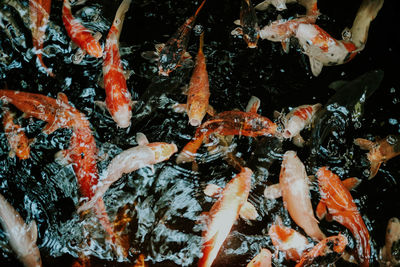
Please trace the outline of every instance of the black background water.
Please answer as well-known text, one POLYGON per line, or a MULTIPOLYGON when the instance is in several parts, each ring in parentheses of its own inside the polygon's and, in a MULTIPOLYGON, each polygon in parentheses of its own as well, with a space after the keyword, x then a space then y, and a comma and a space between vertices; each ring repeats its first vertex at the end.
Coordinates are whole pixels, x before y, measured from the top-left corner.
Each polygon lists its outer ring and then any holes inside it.
MULTIPOLYGON (((68 146, 70 134, 69 130, 59 130, 48 136, 40 133, 44 123, 38 120, 20 118, 19 122, 24 126, 28 136, 38 138, 32 147, 30 160, 22 161, 7 156, 9 150, 3 129, 0 130, 0 191, 27 221, 37 220, 39 233, 38 242, 44 266, 69 266, 82 250, 81 246, 91 240, 85 251, 92 256, 92 266, 132 266, 137 256, 142 252, 153 266, 188 266, 197 264, 201 246, 201 226, 196 222, 201 212, 209 210, 215 200, 204 196, 202 191, 208 182, 224 186, 236 172, 220 155, 212 156, 202 147, 198 173, 191 170, 191 165, 176 166, 174 155, 170 161, 156 165, 154 175, 148 168, 126 175, 107 192, 104 198, 111 220, 124 209, 130 221, 124 233, 130 240, 128 262, 121 262, 104 242, 103 233, 96 219, 91 217, 79 218, 75 210, 79 197, 72 166, 63 167, 54 162, 53 153, 68 146)), ((398 70, 400 38, 398 34, 397 12, 392 1, 387 1, 371 26, 366 47, 354 60, 344 65, 324 68, 318 77, 312 76, 307 57, 303 56, 294 42, 288 55, 283 53, 279 43, 260 40, 258 49, 248 49, 242 39, 231 36, 230 32, 236 27, 232 22, 239 18, 240 2, 208 0, 196 21, 205 28, 205 52, 210 80, 211 104, 218 111, 237 109, 243 110, 253 94, 261 99, 260 114, 272 118, 274 109, 287 112, 290 107, 320 102, 324 105, 335 92, 327 86, 333 81, 341 79, 353 79, 369 70, 382 69, 386 73, 381 86, 366 103, 360 127, 353 127, 347 131, 342 146, 336 148, 342 159, 331 166, 342 178, 356 176, 364 180, 352 194, 371 234, 373 265, 377 265, 377 252, 384 243, 385 228, 389 218, 400 215, 399 157, 384 164, 375 179, 368 181, 365 171, 369 167, 364 152, 352 144, 353 138, 381 136, 400 133, 400 81, 398 70)), ((190 69, 178 69, 167 79, 157 78, 155 63, 151 63, 140 56, 143 51, 154 50, 154 44, 164 42, 197 9, 198 1, 133 1, 125 20, 120 40, 122 56, 125 68, 134 71, 127 84, 134 98, 139 99, 130 130, 118 129, 109 115, 94 104, 94 100, 105 100, 104 90, 98 85, 102 70, 102 60, 86 56, 79 66, 71 62, 76 49, 72 49, 61 20, 62 1, 53 1, 44 49, 44 61, 57 74, 54 80, 37 69, 29 28, 28 3, 14 0, 0 0, 0 84, 10 89, 39 93, 54 97, 60 92, 64 92, 75 107, 87 115, 92 127, 100 153, 109 157, 97 164, 100 173, 114 156, 123 150, 136 145, 135 133, 140 131, 146 134, 150 142, 158 141, 175 142, 180 150, 193 135, 195 129, 188 125, 186 115, 174 113, 169 107, 176 102, 184 102, 187 98, 179 92, 189 80, 190 69)), ((276 215, 280 215, 289 226, 301 231, 289 218, 280 200, 266 201, 261 194, 266 184, 278 182, 280 167, 280 153, 294 148, 307 166, 309 175, 314 171, 307 164, 310 153, 308 148, 298 149, 286 141, 282 147, 267 138, 235 138, 239 155, 252 167, 262 160, 268 168, 268 173, 259 171, 253 181, 253 188, 250 198, 261 216, 249 225, 240 218, 225 242, 215 262, 217 266, 245 266, 261 247, 273 248, 267 232, 276 215)), ((340 1, 319 1, 318 5, 322 14, 317 23, 334 37, 339 38, 344 27, 350 27, 361 1, 340 1)), ((85 26, 103 34, 102 44, 120 2, 111 1, 91 1, 73 8, 73 13, 82 19, 85 26)), ((276 12, 273 8, 257 13, 261 27, 281 14, 285 18, 304 11, 300 6, 293 4, 284 12, 276 12)), ((0 230, 0 266, 15 266, 19 264, 9 246, 4 232, 0 230)), ((321 228, 327 235, 342 231, 350 238, 350 233, 338 224, 321 221, 321 228)), ((198 37, 192 34, 188 50, 193 57, 197 53, 198 37)), ((280 257, 274 261, 276 266, 291 266, 294 262, 286 262, 280 257)), ((315 187, 312 193, 314 205, 319 200, 315 187)), ((343 266, 345 262, 339 261, 336 266, 343 266)))

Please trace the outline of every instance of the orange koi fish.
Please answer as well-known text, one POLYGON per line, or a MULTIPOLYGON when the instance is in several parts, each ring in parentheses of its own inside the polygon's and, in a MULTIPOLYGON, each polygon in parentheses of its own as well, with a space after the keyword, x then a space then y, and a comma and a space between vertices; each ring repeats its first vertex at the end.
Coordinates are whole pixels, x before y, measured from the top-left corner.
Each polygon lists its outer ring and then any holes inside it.
MULTIPOLYGON (((208 74, 206 68, 206 60, 203 51, 204 35, 204 31, 200 37, 200 41, 199 48, 196 60, 196 64, 192 74, 187 94, 188 96, 187 100, 187 104, 183 105, 183 109, 186 110, 189 118, 189 122, 191 125, 196 127, 200 125, 204 117, 207 112, 212 113, 212 109, 209 105, 209 99, 210 95, 208 74)), ((182 105, 175 105, 174 107, 177 111, 182 105)))
POLYGON ((241 3, 240 16, 240 20, 234 22, 242 27, 237 28, 232 31, 232 35, 242 35, 249 48, 256 48, 258 39, 260 35, 259 33, 260 29, 258 23, 257 17, 253 6, 250 0, 242 0, 241 3))
POLYGON ((104 52, 103 71, 104 81, 104 85, 106 93, 106 101, 105 99, 106 106, 112 117, 119 127, 124 128, 128 127, 131 123, 132 111, 132 106, 131 95, 128 90, 120 58, 119 49, 119 39, 123 24, 125 14, 128 10, 132 0, 124 0, 120 5, 116 13, 116 15, 107 37, 104 52))
POLYGON ((263 248, 247 265, 246 267, 272 267, 272 265, 271 260, 272 256, 271 252, 267 249, 263 248))
POLYGON ((339 177, 325 167, 320 168, 316 174, 318 180, 321 196, 321 200, 317 207, 317 215, 321 218, 328 211, 333 220, 337 221, 351 231, 356 241, 357 252, 360 263, 363 267, 369 266, 370 252, 369 233, 349 191, 343 184, 339 177))
POLYGON ((14 157, 16 154, 19 159, 23 160, 29 158, 30 154, 30 150, 29 141, 23 130, 20 125, 14 123, 14 117, 15 115, 6 108, 3 108, 4 112, 3 113, 3 120, 4 130, 11 149, 10 152, 10 157, 14 157))
POLYGON ((32 36, 33 45, 35 49, 36 54, 40 64, 44 69, 48 75, 53 77, 54 75, 51 70, 47 68, 43 61, 42 54, 43 47, 46 29, 50 14, 51 4, 51 0, 29 0, 29 5, 30 25, 32 36))
POLYGON ((207 225, 207 229, 203 231, 202 235, 203 239, 202 256, 198 263, 198 267, 210 267, 216 257, 219 250, 230 231, 239 214, 241 208, 247 200, 250 191, 252 171, 248 168, 244 167, 242 171, 233 178, 226 186, 222 192, 220 198, 213 205, 209 213, 209 219, 207 225))
POLYGON ((185 146, 177 158, 177 163, 191 162, 194 161, 196 152, 202 144, 203 140, 213 133, 217 133, 221 135, 239 135, 251 137, 266 135, 273 135, 276 133, 277 125, 267 118, 253 112, 246 112, 234 110, 232 111, 226 111, 218 114, 207 121, 197 128, 194 138, 185 146))
POLYGON ((348 242, 347 238, 343 235, 339 233, 339 235, 335 236, 331 236, 326 238, 322 240, 315 246, 309 251, 306 253, 304 253, 300 261, 296 265, 296 267, 300 267, 310 265, 314 259, 321 256, 324 256, 330 252, 332 247, 333 247, 333 251, 339 254, 343 253, 348 242))
POLYGON ((354 142, 357 145, 361 147, 359 148, 370 151, 366 154, 371 165, 369 179, 372 179, 377 173, 382 163, 387 161, 392 158, 400 155, 400 135, 390 135, 383 139, 379 139, 375 142, 360 138, 355 139, 354 142))
POLYGON ((272 243, 277 250, 276 252, 281 251, 285 253, 285 257, 289 260, 296 261, 300 260, 303 251, 310 247, 311 244, 308 242, 307 238, 293 229, 287 227, 273 224, 269 229, 268 234, 270 236, 272 243))
POLYGON ((70 1, 68 0, 64 0, 63 4, 62 13, 62 19, 68 35, 75 44, 79 46, 82 50, 86 52, 90 55, 98 58, 102 57, 103 54, 101 46, 97 39, 98 38, 93 37, 90 31, 86 28, 72 15, 70 1))
POLYGON ((160 75, 168 76, 170 72, 171 72, 181 65, 184 59, 188 44, 191 30, 195 22, 197 16, 199 12, 205 3, 206 0, 204 0, 200 5, 196 11, 194 15, 187 19, 184 24, 179 27, 177 31, 171 37, 166 43, 165 45, 158 46, 157 48, 159 52, 159 59, 158 66, 160 75))
MULTIPOLYGON (((59 93, 57 99, 38 94, 17 91, 5 90, 0 90, 0 98, 4 101, 12 104, 23 112, 29 117, 33 117, 48 122, 43 131, 45 134, 49 134, 60 128, 68 128, 72 129, 72 133, 69 148, 61 153, 72 164, 80 190, 81 196, 89 201, 95 194, 94 190, 98 182, 98 175, 96 157, 96 143, 91 131, 89 122, 83 114, 69 104, 65 94, 59 93)), ((103 199, 101 198, 96 201, 94 208, 96 215, 108 234, 112 242, 117 241, 115 237, 106 212, 103 199)))

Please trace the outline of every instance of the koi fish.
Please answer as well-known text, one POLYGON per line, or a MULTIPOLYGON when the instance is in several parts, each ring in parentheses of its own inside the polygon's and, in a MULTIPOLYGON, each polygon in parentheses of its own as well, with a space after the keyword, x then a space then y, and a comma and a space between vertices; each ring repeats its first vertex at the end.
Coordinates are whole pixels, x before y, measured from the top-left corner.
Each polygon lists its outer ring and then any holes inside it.
POLYGON ((306 237, 305 237, 293 229, 283 226, 273 224, 268 231, 268 235, 270 236, 272 243, 277 250, 276 253, 277 254, 279 250, 285 253, 285 257, 289 260, 296 261, 300 260, 302 254, 305 250, 311 246, 306 237))
POLYGON ((101 46, 98 41, 100 37, 98 33, 94 38, 89 30, 82 25, 77 19, 73 17, 71 9, 70 0, 63 0, 62 16, 62 20, 68 35, 75 44, 90 55, 97 58, 101 58, 103 54, 101 46))
POLYGON ((347 189, 343 184, 338 176, 325 167, 321 167, 316 174, 318 180, 321 196, 321 200, 317 207, 317 217, 321 218, 328 212, 332 219, 338 222, 350 230, 354 237, 356 242, 357 254, 362 267, 369 266, 370 253, 369 233, 349 191, 347 189))
MULTIPOLYGON (((213 113, 212 109, 209 105, 209 99, 210 95, 208 74, 206 68, 206 60, 203 51, 204 35, 204 31, 200 36, 200 41, 198 53, 196 59, 196 64, 192 74, 187 94, 188 96, 187 100, 187 104, 184 104, 183 109, 187 112, 189 119, 189 124, 196 127, 200 125, 206 113, 213 113)), ((182 107, 182 105, 175 105, 174 108, 175 110, 180 107, 182 107)))
POLYGON ((306 8, 306 15, 318 14, 319 12, 317 6, 317 0, 265 0, 257 5, 254 9, 261 11, 265 10, 271 5, 272 5, 279 11, 281 11, 287 9, 287 8, 286 4, 299 2, 298 3, 306 8))
POLYGON ((348 242, 347 238, 343 235, 339 233, 339 235, 335 236, 331 236, 326 238, 322 240, 315 246, 309 251, 306 253, 304 253, 300 261, 296 265, 296 267, 299 267, 306 266, 312 263, 313 260, 318 257, 324 256, 330 252, 333 247, 333 251, 339 254, 343 253, 348 242))
POLYGON ((128 127, 131 123, 132 111, 132 105, 131 96, 127 88, 126 81, 123 70, 123 67, 121 63, 119 51, 119 39, 123 24, 125 14, 128 10, 132 0, 124 0, 120 5, 117 11, 112 25, 107 37, 104 52, 103 71, 104 81, 104 85, 106 93, 106 101, 105 99, 106 106, 112 117, 119 127, 124 128, 128 127))
POLYGON ((290 111, 282 120, 284 128, 282 136, 285 138, 293 138, 293 142, 298 146, 302 147, 304 145, 304 141, 300 134, 301 131, 312 123, 315 118, 315 114, 321 109, 322 105, 318 103, 313 105, 303 105, 295 108, 290 111))
POLYGON ((394 157, 400 155, 400 135, 390 135, 385 138, 378 140, 375 142, 360 138, 355 139, 354 143, 360 147, 361 149, 368 150, 367 157, 371 164, 370 171, 369 179, 372 179, 377 173, 382 163, 387 161, 394 157))
POLYGON ((256 48, 258 39, 260 35, 259 33, 260 29, 258 25, 258 22, 255 10, 250 0, 241 0, 240 19, 239 21, 235 21, 235 24, 242 26, 233 30, 231 34, 234 35, 242 35, 249 48, 256 48))
POLYGON ((40 64, 42 66, 49 76, 54 77, 54 75, 50 69, 44 64, 42 56, 43 45, 44 43, 45 33, 49 19, 51 6, 51 0, 29 0, 29 4, 30 26, 32 34, 32 39, 36 54, 40 64))
POLYGON ((202 249, 202 256, 199 260, 198 265, 200 267, 210 267, 216 257, 219 250, 230 231, 239 214, 241 208, 247 200, 251 186, 251 181, 252 171, 248 168, 245 167, 228 183, 222 192, 220 198, 214 204, 209 212, 209 218, 206 229, 202 233, 203 242, 202 249))
POLYGON ((248 263, 246 267, 272 267, 271 258, 272 260, 272 255, 270 251, 268 249, 262 248, 260 252, 248 263))
POLYGON ((239 135, 251 137, 266 135, 267 136, 276 134, 277 125, 267 118, 253 112, 246 112, 235 110, 232 111, 228 111, 222 112, 213 117, 197 128, 194 138, 183 148, 176 161, 178 164, 186 162, 190 162, 194 161, 196 152, 202 144, 203 140, 213 133, 217 133, 221 135, 239 135))
POLYGON ((106 171, 101 175, 103 178, 99 182, 95 190, 96 194, 92 197, 90 201, 84 203, 78 210, 78 212, 91 208, 97 199, 101 199, 104 194, 113 183, 122 177, 123 174, 130 173, 144 167, 148 166, 153 167, 153 165, 169 159, 177 150, 176 145, 163 142, 159 142, 149 143, 145 135, 141 133, 137 133, 136 139, 139 145, 137 146, 126 150, 117 155, 109 164, 106 171))
POLYGON ((283 160, 279 180, 283 200, 285 208, 287 209, 291 217, 296 223, 299 226, 311 237, 315 240, 321 241, 325 236, 319 228, 317 219, 314 216, 313 210, 310 197, 307 174, 304 166, 294 151, 287 151, 283 156, 283 160))
POLYGON ((9 144, 11 149, 9 156, 14 158, 15 154, 21 160, 29 158, 30 154, 30 150, 29 141, 25 133, 20 125, 14 123, 14 117, 15 115, 6 108, 3 108, 4 112, 3 113, 3 120, 4 130, 9 144))
MULTIPOLYGON (((17 91, 5 90, 0 90, 0 98, 6 102, 12 104, 20 110, 24 112, 28 117, 33 117, 48 122, 43 131, 45 134, 49 134, 60 128, 72 128, 72 135, 68 149, 58 152, 56 157, 63 157, 66 162, 72 164, 78 183, 81 196, 89 201, 95 194, 95 189, 98 182, 98 175, 96 157, 96 143, 91 131, 89 122, 83 114, 69 104, 68 100, 65 94, 59 93, 57 99, 38 94, 17 91)), ((103 199, 99 198, 94 206, 94 212, 113 243, 117 241, 115 237, 106 212, 103 199)))
POLYGON ((38 248, 36 244, 37 238, 37 226, 35 221, 31 221, 28 227, 21 216, 8 202, 4 197, 4 196, 0 194, 0 223, 3 229, 7 234, 10 244, 12 248, 18 257, 19 260, 23 263, 25 267, 41 267, 42 263, 40 253, 38 248))
POLYGON ((389 220, 386 230, 385 245, 380 251, 380 259, 384 265, 385 266, 396 266, 400 263, 400 259, 398 259, 398 254, 399 250, 398 245, 395 244, 399 244, 400 236, 400 220, 394 217, 389 220))
POLYGON ((165 45, 157 46, 156 48, 159 52, 159 60, 158 62, 159 74, 164 76, 168 76, 170 72, 171 72, 181 65, 184 59, 189 56, 185 55, 187 48, 189 40, 191 29, 192 29, 198 14, 201 9, 205 3, 206 0, 204 0, 200 5, 196 11, 194 15, 187 19, 184 24, 179 27, 177 31, 170 38, 165 45))

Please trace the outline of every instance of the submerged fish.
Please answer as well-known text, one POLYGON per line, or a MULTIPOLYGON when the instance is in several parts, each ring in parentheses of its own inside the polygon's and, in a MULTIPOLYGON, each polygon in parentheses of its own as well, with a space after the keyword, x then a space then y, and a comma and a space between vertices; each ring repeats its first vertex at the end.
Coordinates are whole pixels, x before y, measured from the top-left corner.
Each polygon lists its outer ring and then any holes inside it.
POLYGON ((16 254, 19 260, 23 263, 25 267, 41 267, 42 263, 40 253, 38 248, 36 244, 37 238, 37 226, 35 221, 31 221, 28 227, 21 216, 8 202, 4 197, 4 196, 0 194, 0 223, 8 238, 11 246, 13 250, 16 254))
POLYGON ((388 222, 386 230, 385 243, 384 247, 380 251, 380 259, 384 266, 398 266, 400 263, 400 259, 399 255, 400 249, 400 221, 397 217, 392 217, 388 222))
POLYGON ((240 25, 240 28, 237 28, 231 32, 234 35, 242 35, 249 48, 256 48, 258 39, 261 35, 259 33, 260 29, 258 25, 258 20, 253 6, 250 0, 241 0, 240 19, 236 24, 240 25))
POLYGON ((364 267, 369 266, 369 262, 371 253, 369 233, 350 193, 346 187, 343 184, 338 176, 325 167, 321 167, 316 174, 320 188, 321 200, 317 207, 317 216, 321 218, 327 213, 336 221, 350 230, 356 242, 356 249, 359 261, 360 261, 360 266, 364 267))
POLYGON ((124 73, 123 67, 121 63, 119 51, 119 38, 122 28, 126 12, 127 12, 131 3, 131 0, 124 0, 120 5, 117 11, 112 25, 107 36, 106 43, 104 50, 103 72, 104 80, 104 85, 106 93, 106 101, 105 99, 106 106, 112 117, 119 127, 124 128, 128 127, 131 123, 132 111, 132 104, 131 95, 128 90, 124 73))
POLYGON ((382 163, 386 162, 392 158, 400 155, 400 135, 390 135, 385 138, 378 140, 375 142, 360 138, 355 139, 354 142, 356 145, 360 146, 360 148, 365 150, 369 150, 367 157, 371 165, 370 170, 369 179, 372 179, 377 173, 382 163))

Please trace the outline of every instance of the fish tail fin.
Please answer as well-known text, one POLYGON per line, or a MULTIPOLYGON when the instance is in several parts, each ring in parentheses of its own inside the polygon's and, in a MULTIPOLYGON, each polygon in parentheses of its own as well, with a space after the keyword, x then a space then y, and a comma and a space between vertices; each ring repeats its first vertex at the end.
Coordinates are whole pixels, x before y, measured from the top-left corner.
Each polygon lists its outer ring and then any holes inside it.
POLYGON ((37 55, 38 60, 40 64, 44 69, 49 76, 51 77, 55 77, 54 73, 46 66, 43 60, 42 55, 43 54, 39 53, 37 55))
POLYGON ((382 162, 375 161, 371 161, 370 174, 368 179, 371 179, 376 176, 377 173, 379 169, 382 162))
POLYGON ((192 162, 195 160, 195 156, 197 151, 200 147, 203 142, 205 135, 204 133, 199 134, 201 135, 196 135, 194 139, 189 142, 182 150, 178 156, 176 160, 177 164, 188 162, 192 162))
POLYGON ((116 13, 116 18, 120 18, 122 23, 123 17, 124 19, 125 14, 129 9, 130 5, 132 1, 133 0, 123 0, 118 9, 116 13))
POLYGON ((194 15, 194 17, 197 17, 198 14, 202 8, 206 1, 207 0, 203 0, 203 1, 200 5, 196 11, 194 15))

